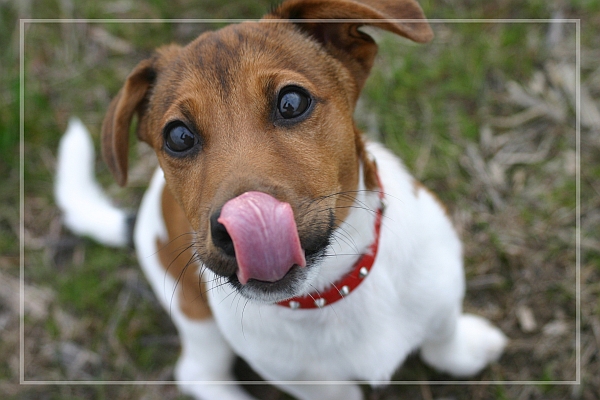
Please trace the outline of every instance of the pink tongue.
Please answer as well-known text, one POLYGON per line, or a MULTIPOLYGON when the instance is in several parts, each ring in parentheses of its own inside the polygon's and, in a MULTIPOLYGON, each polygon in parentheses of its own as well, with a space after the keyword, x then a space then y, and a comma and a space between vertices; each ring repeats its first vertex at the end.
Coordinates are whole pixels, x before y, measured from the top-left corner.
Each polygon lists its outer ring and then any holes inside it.
POLYGON ((291 205, 281 202, 269 195, 261 192, 247 192, 230 200, 223 206, 218 222, 224 225, 233 242, 238 265, 237 276, 241 284, 246 284, 251 279, 273 282, 280 279, 295 265, 306 266, 304 251, 301 247, 291 205))

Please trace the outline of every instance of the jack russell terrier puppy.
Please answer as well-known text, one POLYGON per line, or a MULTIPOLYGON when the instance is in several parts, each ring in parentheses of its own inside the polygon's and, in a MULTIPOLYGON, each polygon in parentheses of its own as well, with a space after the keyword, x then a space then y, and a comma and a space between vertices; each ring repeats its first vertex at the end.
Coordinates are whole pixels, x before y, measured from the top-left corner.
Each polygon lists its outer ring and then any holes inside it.
MULTIPOLYGON (((182 353, 173 372, 181 390, 199 400, 250 399, 238 385, 217 383, 233 380, 231 369, 236 353, 263 377, 298 399, 361 400, 361 387, 348 381, 364 381, 380 385, 389 380, 408 355, 418 349, 426 364, 457 377, 472 376, 499 358, 508 339, 485 319, 461 312, 465 286, 460 241, 440 202, 408 173, 399 160, 382 146, 365 140, 353 122, 354 108, 378 50, 372 38, 358 28, 368 24, 421 43, 431 40, 433 35, 419 5, 413 0, 287 0, 259 21, 236 24, 200 36, 185 47, 170 44, 136 66, 109 107, 102 128, 102 152, 105 160, 120 186, 127 182, 129 132, 133 117, 137 115, 137 137, 154 148, 160 164, 141 203, 132 237, 137 253, 148 280, 179 331, 182 353)), ((127 213, 111 206, 93 178, 93 146, 83 125, 72 121, 60 145, 55 196, 69 228, 115 246, 127 244, 127 213)))

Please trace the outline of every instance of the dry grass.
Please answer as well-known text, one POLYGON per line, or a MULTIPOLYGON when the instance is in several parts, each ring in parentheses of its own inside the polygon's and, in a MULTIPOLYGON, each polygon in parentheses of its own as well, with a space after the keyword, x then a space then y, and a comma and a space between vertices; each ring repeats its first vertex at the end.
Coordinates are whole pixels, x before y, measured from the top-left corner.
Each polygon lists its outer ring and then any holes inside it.
MULTIPOLYGON (((585 12, 582 36, 580 153, 577 149, 574 28, 540 24, 515 33, 506 27, 436 25, 437 41, 425 49, 398 45, 398 40, 382 37, 381 54, 357 116, 362 125, 401 155, 412 171, 445 201, 465 244, 468 287, 465 309, 493 320, 512 340, 502 360, 474 379, 481 381, 532 381, 536 384, 457 385, 411 357, 395 378, 400 381, 450 381, 445 384, 394 385, 378 391, 366 390, 370 399, 597 399, 600 392, 600 108, 600 9, 584 2, 552 8, 545 3, 525 5, 508 0, 476 8, 468 2, 454 1, 423 5, 431 17, 547 17, 554 15, 577 18, 585 12), (576 380, 579 365, 581 385, 559 384, 576 380), (581 223, 577 231, 577 188, 581 223), (580 187, 575 178, 580 164, 580 187)), ((5 177, 0 193, 0 394, 8 399, 85 399, 178 398, 176 389, 169 385, 19 385, 20 360, 24 362, 26 380, 170 380, 179 345, 175 330, 150 291, 132 254, 111 251, 65 233, 51 197, 55 147, 70 115, 77 114, 97 133, 107 104, 130 69, 153 48, 170 40, 187 41, 209 26, 193 25, 38 24, 28 27, 26 69, 24 242, 25 246, 24 359, 19 358, 19 254, 15 239, 19 235, 16 140, 0 140, 0 169, 5 177)), ((136 9, 128 0, 80 7, 65 0, 58 5, 47 1, 48 8, 15 11, 10 4, 0 3, 2 24, 19 16, 118 16, 153 17, 258 16, 267 7, 259 4, 207 2, 203 9, 183 0, 168 6, 142 2, 136 9)), ((6 67, 18 54, 17 31, 3 31, 2 43, 7 50, 2 59, 3 82, 0 99, 2 121, 7 133, 16 126, 18 69, 6 67)), ((97 168, 110 193, 123 204, 137 204, 154 161, 142 145, 135 149, 131 191, 117 190, 100 163, 97 168)), ((252 387, 261 400, 287 398, 270 387, 252 387)), ((243 364, 238 367, 241 378, 256 379, 243 364)))

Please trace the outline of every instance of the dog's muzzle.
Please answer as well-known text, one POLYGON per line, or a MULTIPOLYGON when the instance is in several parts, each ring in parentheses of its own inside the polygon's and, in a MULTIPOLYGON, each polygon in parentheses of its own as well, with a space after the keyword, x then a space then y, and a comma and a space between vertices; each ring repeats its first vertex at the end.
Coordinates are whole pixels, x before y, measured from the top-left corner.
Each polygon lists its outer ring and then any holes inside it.
POLYGON ((295 266, 306 267, 305 253, 301 246, 292 208, 289 204, 278 200, 268 194, 261 192, 251 191, 229 200, 220 211, 211 216, 211 232, 213 244, 229 256, 235 256, 237 263, 236 275, 240 283, 244 285, 251 279, 266 282, 275 282, 280 280, 295 266))

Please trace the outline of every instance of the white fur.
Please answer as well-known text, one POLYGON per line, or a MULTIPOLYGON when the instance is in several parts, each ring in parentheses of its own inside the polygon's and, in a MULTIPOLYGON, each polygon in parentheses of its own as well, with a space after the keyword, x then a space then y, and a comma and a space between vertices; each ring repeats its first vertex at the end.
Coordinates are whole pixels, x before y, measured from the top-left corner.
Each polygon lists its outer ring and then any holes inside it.
POLYGON ((120 247, 128 244, 127 214, 122 210, 115 207, 102 191, 94 176, 94 146, 88 131, 78 118, 73 117, 69 122, 67 130, 61 139, 58 151, 57 162, 57 169, 54 192, 56 203, 63 213, 64 223, 68 228, 78 235, 89 236, 102 243, 109 246, 120 247))
MULTIPOLYGON (((480 318, 460 315, 464 290, 461 244, 450 222, 439 204, 427 191, 415 189, 414 181, 395 156, 376 143, 367 147, 376 160, 385 192, 386 207, 383 222, 379 254, 369 276, 357 290, 343 300, 323 309, 309 310, 292 310, 278 306, 253 303, 238 296, 232 287, 223 285, 209 271, 209 300, 221 333, 234 351, 245 359, 266 379, 280 382, 279 386, 300 399, 361 399, 362 395, 358 387, 346 384, 294 385, 280 381, 343 381, 357 379, 378 383, 389 380, 408 354, 422 346, 425 361, 441 370, 457 376, 472 375, 499 357, 506 341, 502 333, 480 318)), ((321 266, 312 278, 311 284, 317 288, 323 288, 340 277, 351 267, 357 256, 349 255, 366 249, 373 240, 374 212, 359 208, 352 210, 321 266)), ((200 344, 196 351, 215 349, 224 352, 227 344, 215 332, 208 346, 195 335, 187 335, 199 322, 185 321, 175 306, 170 304, 174 320, 180 329, 184 350, 178 369, 200 380, 212 376, 208 371, 224 367, 213 358, 195 357, 188 350, 200 344)), ((158 293, 174 293, 171 285, 160 288, 166 277, 158 265, 149 269, 148 255, 157 252, 151 245, 140 258, 149 277, 158 293)), ((380 205, 377 194, 360 191, 357 203, 374 210, 380 205)), ((158 203, 156 199, 151 212, 141 208, 140 220, 157 218, 158 203)), ((141 226, 138 230, 149 243, 155 233, 141 226)), ((148 193, 160 193, 159 186, 153 182, 148 193)), ((204 393, 206 399, 221 399, 204 393)), ((186 393, 195 393, 188 386, 186 393)), ((142 240, 136 235, 138 247, 142 240)))
MULTIPOLYGON (((387 206, 384 214, 379 253, 370 274, 361 286, 344 300, 318 310, 293 310, 280 307, 250 303, 238 304, 239 300, 228 286, 215 287, 209 291, 212 309, 222 332, 237 354, 241 355, 265 378, 275 381, 305 380, 312 381, 362 380, 377 383, 389 380, 408 354, 423 346, 426 362, 441 370, 457 376, 472 375, 500 356, 506 341, 503 334, 483 320, 460 315, 464 289, 461 244, 449 220, 438 203, 427 191, 415 189, 414 181, 395 156, 378 144, 370 144, 367 149, 375 158, 384 190, 387 206)), ((307 386, 282 384, 281 387, 301 399, 361 399, 360 392, 346 385, 307 386)), ((348 241, 365 250, 372 240, 373 213, 360 209, 353 209, 345 234, 351 236, 348 241)), ((348 263, 344 258, 326 257, 330 265, 324 266, 315 281, 319 282, 329 268, 341 270, 348 263)), ((351 251, 346 241, 339 241, 340 248, 329 253, 351 251)), ((373 207, 374 193, 360 199, 373 207)), ((338 278, 328 275, 327 280, 334 281, 338 278)))
MULTIPOLYGON (((499 358, 507 340, 503 334, 483 318, 462 314, 462 302, 465 286, 462 265, 461 243, 442 208, 429 192, 415 186, 414 180, 395 156, 378 144, 370 143, 367 149, 375 159, 385 194, 386 206, 382 223, 379 253, 369 275, 361 285, 345 299, 321 309, 293 310, 279 306, 251 302, 238 295, 231 286, 221 284, 210 271, 204 278, 209 285, 209 299, 215 320, 191 321, 179 310, 176 282, 161 266, 157 255, 156 238, 167 238, 159 198, 166 181, 161 170, 157 171, 141 204, 134 236, 139 261, 160 301, 169 312, 180 334, 182 353, 174 374, 182 391, 200 400, 250 399, 237 385, 218 385, 219 381, 232 379, 230 369, 236 352, 265 378, 302 400, 359 400, 363 396, 357 385, 326 382, 360 380, 380 384, 389 380, 408 354, 420 348, 424 360, 435 368, 457 376, 472 375, 499 358), (294 384, 288 381, 317 381, 310 384, 294 384)), ((374 211, 380 204, 376 193, 359 191, 357 202, 344 223, 335 233, 336 237, 321 266, 314 271, 309 283, 319 290, 343 276, 357 259, 356 253, 365 251, 373 239, 374 211)), ((71 179, 71 172, 59 168, 58 180, 71 179)), ((60 154, 71 156, 73 151, 60 154)))

